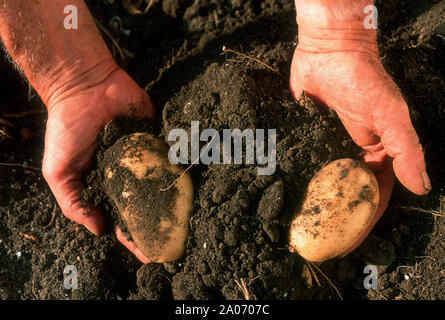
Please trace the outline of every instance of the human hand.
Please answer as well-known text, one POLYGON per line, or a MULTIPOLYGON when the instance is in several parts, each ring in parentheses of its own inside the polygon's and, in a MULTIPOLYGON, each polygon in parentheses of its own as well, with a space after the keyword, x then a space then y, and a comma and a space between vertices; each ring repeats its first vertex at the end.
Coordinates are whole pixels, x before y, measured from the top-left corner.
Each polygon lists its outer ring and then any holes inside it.
POLYGON ((119 227, 120 226, 116 226, 115 231, 117 239, 144 264, 152 262, 152 260, 151 260, 147 257, 137 248, 136 244, 132 241, 128 240, 126 236, 119 227))
MULTIPOLYGON (((82 173, 88 167, 94 154, 97 143, 97 137, 106 124, 115 118, 122 115, 144 118, 154 118, 155 109, 148 95, 122 70, 116 67, 103 81, 94 86, 84 88, 74 94, 64 95, 64 99, 48 103, 48 116, 43 164, 43 174, 55 196, 65 216, 74 221, 85 226, 89 230, 96 235, 102 233, 104 226, 104 221, 101 211, 97 208, 81 199, 82 183, 82 173)), ((138 256, 134 248, 132 252, 142 260, 143 256, 138 256)), ((118 240, 123 239, 118 232, 118 240)))
POLYGON ((336 9, 327 5, 306 7, 304 1, 296 0, 299 25, 299 42, 294 54, 291 70, 290 89, 295 99, 300 99, 303 91, 318 104, 326 105, 336 111, 339 117, 352 138, 364 151, 363 160, 376 174, 380 190, 380 205, 373 220, 361 239, 351 248, 350 252, 358 246, 366 237, 387 208, 393 187, 394 173, 402 184, 415 194, 424 195, 430 191, 431 185, 426 169, 422 148, 410 119, 408 107, 399 89, 386 72, 379 57, 375 30, 365 30, 362 21, 348 21, 345 9, 332 15, 336 9), (311 14, 325 19, 312 24, 311 14), (338 19, 336 25, 331 25, 333 15, 338 19))

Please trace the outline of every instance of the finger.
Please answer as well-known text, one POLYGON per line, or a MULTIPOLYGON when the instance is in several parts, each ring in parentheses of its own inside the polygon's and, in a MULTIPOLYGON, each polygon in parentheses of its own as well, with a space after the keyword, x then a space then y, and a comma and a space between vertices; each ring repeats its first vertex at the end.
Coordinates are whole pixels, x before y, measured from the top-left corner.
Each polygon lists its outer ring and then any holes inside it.
POLYGON ((133 241, 129 241, 122 231, 117 225, 115 231, 118 241, 120 242, 131 252, 143 263, 145 264, 151 262, 152 261, 148 258, 138 249, 133 241))
POLYGON ((390 200, 394 184, 394 172, 392 166, 392 162, 390 158, 386 156, 384 160, 382 160, 382 153, 378 154, 373 154, 372 152, 368 152, 363 156, 363 160, 374 172, 378 182, 380 194, 379 206, 373 218, 365 231, 352 247, 344 254, 341 256, 345 256, 357 248, 368 236, 387 208, 390 200), (375 171, 372 169, 379 169, 379 171, 375 171))
POLYGON ((354 142, 359 146, 366 151, 374 152, 378 150, 379 146, 380 138, 369 130, 367 125, 347 118, 343 115, 338 112, 337 113, 345 128, 351 137, 354 142))
POLYGON ((431 184, 426 169, 423 152, 416 133, 409 119, 406 105, 406 110, 397 108, 392 111, 388 108, 375 120, 375 131, 379 133, 380 137, 369 130, 366 125, 347 119, 344 115, 338 114, 341 120, 354 142, 365 150, 374 152, 383 148, 389 156, 393 158, 393 168, 397 177, 402 184, 411 191, 416 194, 421 195, 427 194, 431 189, 431 184))
POLYGON ((74 175, 68 176, 63 173, 68 170, 62 170, 48 169, 48 165, 44 165, 43 170, 43 174, 57 201, 63 213, 67 218, 84 226, 91 232, 97 236, 103 232, 105 225, 102 213, 100 210, 91 204, 86 202, 81 198, 81 194, 83 187, 81 180, 74 175))
POLYGON ((423 151, 416 133, 410 122, 400 123, 394 122, 386 127, 381 138, 382 143, 386 151, 393 159, 394 172, 401 183, 408 189, 414 193, 420 195, 426 195, 431 189, 431 185, 429 177, 426 171, 426 168, 423 151))
POLYGON ((414 193, 420 195, 426 195, 431 189, 431 184, 426 169, 423 151, 416 133, 411 121, 408 107, 400 91, 394 83, 390 82, 386 87, 391 90, 385 90, 380 96, 382 103, 381 108, 376 108, 373 116, 376 133, 380 137, 387 154, 393 158, 393 166, 395 174, 401 183, 408 189, 414 193))

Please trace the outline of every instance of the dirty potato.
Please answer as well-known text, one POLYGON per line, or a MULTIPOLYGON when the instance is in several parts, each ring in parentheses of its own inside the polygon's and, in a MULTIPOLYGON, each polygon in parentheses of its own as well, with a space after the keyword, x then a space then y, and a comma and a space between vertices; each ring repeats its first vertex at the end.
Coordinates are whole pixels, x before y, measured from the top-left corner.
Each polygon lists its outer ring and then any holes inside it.
POLYGON ((315 262, 321 262, 343 254, 349 250, 366 230, 374 216, 379 204, 379 190, 378 183, 374 175, 362 162, 351 159, 342 159, 331 162, 323 168, 313 177, 308 186, 306 194, 301 207, 292 221, 290 233, 290 247, 307 260, 315 262))
POLYGON ((183 169, 179 166, 171 164, 168 159, 168 147, 161 139, 149 134, 136 133, 122 138, 104 153, 104 188, 106 193, 115 204, 121 216, 125 226, 139 250, 153 262, 163 263, 176 260, 182 256, 185 250, 185 244, 189 232, 188 228, 189 216, 192 209, 193 195, 193 187, 191 177, 186 173, 182 175, 183 169))

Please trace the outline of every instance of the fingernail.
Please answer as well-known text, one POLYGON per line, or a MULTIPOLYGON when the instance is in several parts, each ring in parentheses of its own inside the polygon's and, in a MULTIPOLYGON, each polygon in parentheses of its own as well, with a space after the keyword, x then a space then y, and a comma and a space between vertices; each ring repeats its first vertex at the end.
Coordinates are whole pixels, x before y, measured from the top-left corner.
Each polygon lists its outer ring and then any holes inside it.
POLYGON ((423 181, 424 187, 428 192, 432 189, 431 183, 428 175, 426 171, 425 170, 422 174, 423 181))

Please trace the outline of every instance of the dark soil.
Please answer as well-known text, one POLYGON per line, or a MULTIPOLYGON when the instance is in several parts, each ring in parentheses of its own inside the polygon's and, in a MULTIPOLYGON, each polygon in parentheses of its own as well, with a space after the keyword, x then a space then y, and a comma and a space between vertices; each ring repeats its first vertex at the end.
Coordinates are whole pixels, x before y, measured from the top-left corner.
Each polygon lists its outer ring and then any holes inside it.
MULTIPOLYGON (((317 108, 307 99, 299 106, 290 95, 287 82, 297 29, 292 1, 282 0, 248 1, 198 1, 165 0, 157 2, 146 16, 129 16, 118 1, 113 3, 87 1, 93 14, 132 56, 122 60, 111 42, 106 38, 119 63, 152 97, 158 110, 153 129, 146 124, 110 126, 102 136, 102 146, 109 146, 130 130, 155 132, 164 138, 172 128, 190 128, 190 121, 199 119, 201 128, 277 129, 277 170, 272 176, 258 176, 255 165, 196 165, 190 170, 195 188, 194 210, 190 223, 191 232, 184 257, 175 263, 143 265, 115 240, 111 221, 106 234, 97 237, 63 217, 39 170, 42 160, 45 115, 43 106, 6 60, 2 61, 0 117, 10 121, 14 126, 0 125, 5 134, 0 136, 0 162, 18 165, 13 167, 0 164, 0 299, 223 299, 247 299, 240 286, 245 286, 251 299, 340 299, 339 295, 329 282, 335 285, 342 297, 348 299, 445 299, 445 219, 432 213, 444 212, 445 200, 444 144, 442 138, 445 134, 444 41, 434 31, 445 15, 445 1, 421 1, 408 5, 401 1, 378 1, 380 23, 379 38, 384 65, 400 87, 410 106, 412 120, 424 147, 433 189, 428 196, 418 198, 396 183, 390 207, 364 244, 347 257, 326 262, 318 267, 310 265, 287 249, 289 223, 312 176, 328 161, 346 157, 358 157, 358 151, 332 111, 317 108), (65 265, 75 265, 79 273, 79 289, 66 291, 63 286, 65 265), (379 271, 378 288, 369 291, 364 288, 364 267, 369 264, 376 265, 379 271), (233 54, 220 55, 223 45, 257 58, 279 70, 283 78, 259 64, 233 54), (32 109, 43 112, 18 118, 7 117, 7 113, 15 113, 32 109), (121 19, 125 31, 116 26, 116 16, 121 19)), ((99 194, 89 197, 103 207, 112 221, 113 208, 99 194)), ((93 182, 90 174, 87 185, 93 182)))

